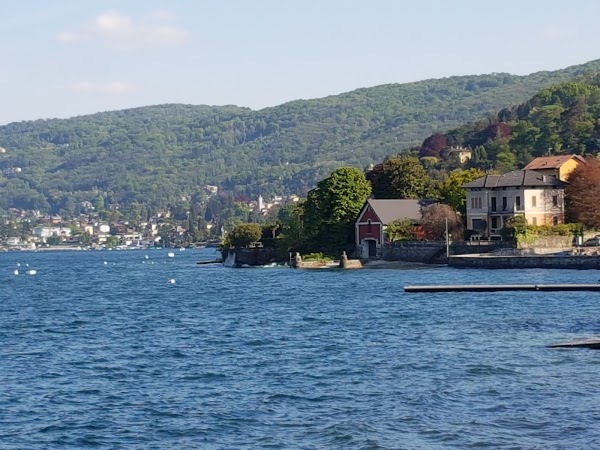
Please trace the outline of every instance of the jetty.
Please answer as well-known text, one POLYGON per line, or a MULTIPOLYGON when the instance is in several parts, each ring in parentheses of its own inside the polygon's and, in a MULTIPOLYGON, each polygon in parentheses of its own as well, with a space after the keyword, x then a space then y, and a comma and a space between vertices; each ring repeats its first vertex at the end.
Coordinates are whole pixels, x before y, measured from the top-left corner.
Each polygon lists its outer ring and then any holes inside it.
POLYGON ((485 285, 408 285, 404 287, 404 291, 408 293, 421 293, 452 292, 488 292, 511 291, 544 291, 548 292, 557 291, 600 291, 600 284, 491 284, 485 285))
POLYGON ((215 259, 217 260, 199 261, 195 263, 198 265, 203 265, 218 264, 222 264, 224 260, 220 259, 215 259))
POLYGON ((552 344, 551 344, 546 347, 555 348, 581 348, 600 349, 600 337, 593 337, 595 338, 582 339, 565 342, 552 344))

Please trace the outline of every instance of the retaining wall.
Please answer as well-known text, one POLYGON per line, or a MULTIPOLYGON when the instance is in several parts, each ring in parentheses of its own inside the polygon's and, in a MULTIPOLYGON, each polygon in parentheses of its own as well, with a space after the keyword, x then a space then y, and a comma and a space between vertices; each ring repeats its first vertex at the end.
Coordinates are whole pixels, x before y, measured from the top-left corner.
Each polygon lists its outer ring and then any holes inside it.
POLYGON ((222 252, 223 261, 227 263, 226 265, 233 267, 241 267, 242 265, 255 266, 259 266, 269 264, 276 261, 275 249, 269 248, 243 248, 234 250, 226 251, 222 252))
POLYGON ((465 255, 459 256, 451 256, 448 265, 452 267, 463 268, 494 269, 515 269, 536 268, 559 269, 600 269, 600 256, 581 256, 565 255, 561 256, 533 255, 513 256, 465 255))
MULTIPOLYGON (((389 261, 395 261, 412 262, 428 264, 446 264, 448 261, 446 257, 446 247, 444 242, 434 241, 401 241, 384 245, 382 252, 382 259, 389 261)), ((498 242, 481 243, 476 241, 474 242, 455 242, 450 245, 450 255, 474 254, 489 253, 501 248, 513 248, 509 244, 498 242)))

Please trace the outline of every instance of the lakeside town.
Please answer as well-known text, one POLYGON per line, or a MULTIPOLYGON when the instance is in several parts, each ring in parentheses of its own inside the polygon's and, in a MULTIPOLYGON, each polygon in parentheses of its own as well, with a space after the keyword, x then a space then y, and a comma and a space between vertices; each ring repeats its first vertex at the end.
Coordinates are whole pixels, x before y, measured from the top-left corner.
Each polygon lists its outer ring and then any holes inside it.
MULTIPOLYGON (((193 248, 218 245, 226 234, 224 223, 217 220, 207 221, 203 218, 190 218, 190 211, 185 211, 185 217, 177 217, 176 213, 167 209, 161 210, 143 219, 121 212, 120 205, 109 205, 107 209, 98 211, 92 202, 85 201, 78 206, 82 213, 77 216, 48 215, 33 211, 10 208, 0 218, 0 251, 115 249, 127 250, 154 247, 184 247, 193 248)), ((278 209, 283 204, 292 204, 299 201, 299 196, 292 195, 285 197, 281 196, 265 201, 261 196, 256 200, 243 199, 236 202, 246 215, 256 217, 266 217, 274 209, 278 209)), ((218 186, 208 185, 204 187, 208 197, 218 195, 219 191, 218 186)))

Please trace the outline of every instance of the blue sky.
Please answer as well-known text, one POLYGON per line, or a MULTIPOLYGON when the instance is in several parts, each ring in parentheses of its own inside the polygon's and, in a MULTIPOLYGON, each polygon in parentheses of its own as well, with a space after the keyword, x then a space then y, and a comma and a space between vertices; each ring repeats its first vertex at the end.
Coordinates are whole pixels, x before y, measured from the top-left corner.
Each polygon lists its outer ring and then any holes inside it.
POLYGON ((524 74, 542 70, 552 70, 600 58, 600 35, 595 24, 600 14, 600 3, 595 0, 572 0, 568 2, 532 0, 510 0, 501 2, 430 0, 412 1, 390 0, 304 0, 300 1, 270 0, 120 0, 28 0, 4 3, 0 17, 0 48, 3 62, 0 72, 0 124, 23 120, 72 116, 159 103, 234 104, 257 109, 300 98, 315 98, 386 83, 401 83, 445 76, 502 72, 524 74))

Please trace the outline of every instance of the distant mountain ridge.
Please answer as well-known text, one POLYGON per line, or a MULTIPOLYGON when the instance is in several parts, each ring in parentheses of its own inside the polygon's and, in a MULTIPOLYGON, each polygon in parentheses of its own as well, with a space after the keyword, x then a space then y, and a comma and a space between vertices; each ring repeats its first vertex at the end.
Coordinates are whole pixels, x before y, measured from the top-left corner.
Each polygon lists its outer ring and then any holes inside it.
POLYGON ((159 207, 176 204, 184 199, 202 198, 204 184, 218 185, 225 190, 254 197, 290 193, 304 193, 335 168, 344 165, 364 166, 421 143, 424 138, 436 131, 446 131, 526 100, 545 87, 600 71, 600 59, 583 64, 556 71, 546 71, 524 76, 501 74, 450 77, 403 84, 388 84, 313 100, 298 100, 256 111, 236 106, 200 106, 169 104, 100 113, 68 119, 53 119, 13 123, 0 127, 0 146, 8 150, 0 155, 0 208, 14 207, 54 211, 74 211, 77 203, 102 195, 110 203, 126 204, 136 202, 159 207))

